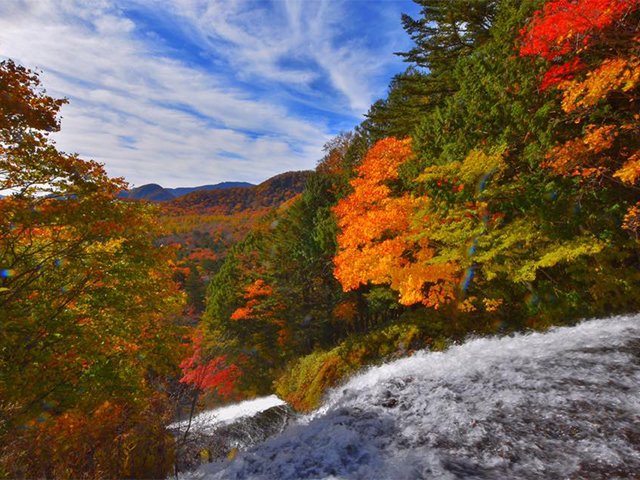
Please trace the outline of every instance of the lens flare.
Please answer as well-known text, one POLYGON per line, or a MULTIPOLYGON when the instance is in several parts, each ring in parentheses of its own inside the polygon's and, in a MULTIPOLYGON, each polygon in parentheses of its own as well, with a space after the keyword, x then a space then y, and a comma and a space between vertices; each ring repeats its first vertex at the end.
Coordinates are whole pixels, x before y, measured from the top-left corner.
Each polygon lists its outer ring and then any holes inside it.
POLYGON ((468 242, 467 253, 468 256, 472 256, 475 254, 477 245, 477 240, 475 239, 472 241, 470 241, 468 242))
POLYGON ((534 307, 536 306, 540 303, 540 299, 537 294, 533 293, 527 293, 524 299, 526 304, 530 307, 534 307))
POLYGON ((485 226, 488 224, 490 217, 488 210, 484 210, 482 214, 482 221, 485 226))
POLYGON ((572 212, 573 215, 578 215, 581 211, 581 206, 577 203, 573 205, 572 212))
POLYGON ((488 173, 484 175, 478 180, 476 187, 476 193, 480 194, 481 193, 486 189, 486 185, 492 173, 488 173))
POLYGON ((16 273, 15 270, 11 269, 3 269, 1 270, 0 271, 0 277, 5 278, 9 278, 15 276, 16 273))
POLYGON ((37 421, 40 422, 44 422, 48 420, 51 416, 52 415, 47 412, 43 412, 37 417, 37 421))
POLYGON ((461 282, 460 287, 463 292, 467 292, 469 286, 474 276, 474 268, 475 267, 471 266, 466 270, 461 282))

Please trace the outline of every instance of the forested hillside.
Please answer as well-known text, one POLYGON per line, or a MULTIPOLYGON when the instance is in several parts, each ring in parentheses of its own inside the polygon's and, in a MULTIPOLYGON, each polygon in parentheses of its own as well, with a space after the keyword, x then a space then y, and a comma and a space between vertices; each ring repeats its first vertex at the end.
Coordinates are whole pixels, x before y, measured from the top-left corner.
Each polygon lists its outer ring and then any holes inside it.
POLYGON ((148 184, 139 187, 124 191, 119 194, 119 197, 135 200, 148 200, 154 202, 163 202, 173 200, 175 197, 170 191, 157 184, 148 184))
POLYGON ((416 0, 421 14, 401 19, 414 47, 402 54, 408 68, 390 82, 387 97, 374 103, 362 123, 328 143, 315 171, 283 174, 255 187, 191 193, 161 205, 117 199, 126 183, 108 177, 100 164, 60 152, 48 135, 60 128, 58 113, 65 100, 54 100, 43 91, 37 74, 10 61, 0 62, 0 166, 0 224, 0 478, 166 478, 186 437, 174 438, 167 427, 187 398, 194 408, 274 392, 300 411, 316 408, 325 392, 359 369, 424 348, 440 350, 471 335, 500 335, 574 322, 585 317, 640 310, 640 110, 640 0, 416 0), (196 326, 183 319, 187 300, 193 318, 203 317, 196 326))
POLYGON ((147 200, 155 202, 164 202, 172 200, 197 191, 203 191, 222 190, 236 188, 245 188, 252 187, 255 185, 245 182, 223 182, 216 184, 204 185, 193 187, 188 187, 166 188, 156 184, 147 184, 134 188, 126 190, 120 193, 119 197, 137 200, 147 200))
POLYGON ((437 350, 470 334, 496 334, 569 322, 586 316, 638 310, 640 300, 636 293, 640 279, 638 241, 640 198, 637 180, 640 175, 637 96, 640 71, 638 63, 640 4, 637 0, 593 0, 440 2, 419 0, 422 10, 418 18, 403 17, 404 26, 416 45, 403 55, 410 67, 391 81, 388 97, 373 104, 366 119, 352 132, 344 132, 327 146, 327 154, 307 182, 305 193, 288 209, 256 229, 234 248, 209 284, 207 307, 198 330, 195 355, 185 366, 185 379, 214 396, 247 396, 274 391, 300 410, 315 408, 325 390, 362 366, 427 346, 437 350))
POLYGON ((228 182, 229 186, 223 189, 191 191, 179 198, 162 204, 160 220, 165 232, 160 241, 167 244, 179 246, 174 274, 174 278, 185 292, 187 296, 187 316, 197 320, 204 309, 206 286, 211 277, 220 267, 229 249, 244 238, 255 225, 275 208, 283 208, 303 191, 306 179, 310 172, 300 171, 280 174, 263 182, 259 185, 249 187, 233 186, 233 182, 228 182))
POLYGON ((310 172, 304 171, 282 173, 269 179, 256 186, 250 187, 236 187, 224 189, 195 191, 180 197, 164 205, 164 211, 171 215, 197 214, 222 215, 230 215, 248 210, 256 210, 262 208, 271 208, 275 207, 299 193, 304 189, 305 182, 310 172))

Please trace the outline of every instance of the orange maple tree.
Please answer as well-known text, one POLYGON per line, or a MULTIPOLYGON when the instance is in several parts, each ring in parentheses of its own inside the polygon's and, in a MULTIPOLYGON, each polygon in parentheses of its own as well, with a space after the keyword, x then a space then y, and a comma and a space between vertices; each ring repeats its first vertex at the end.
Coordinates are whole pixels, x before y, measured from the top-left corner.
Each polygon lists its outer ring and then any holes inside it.
POLYGON ((353 193, 340 201, 334 209, 341 232, 338 237, 339 250, 334 260, 335 266, 334 273, 345 291, 353 290, 370 282, 374 284, 388 284, 399 293, 399 303, 406 305, 419 303, 436 308, 454 298, 455 290, 455 277, 457 266, 450 264, 431 265, 427 262, 434 256, 434 251, 426 237, 414 238, 418 232, 412 222, 412 216, 415 210, 429 201, 427 197, 416 197, 408 193, 393 194, 393 182, 399 179, 398 168, 413 157, 410 139, 387 138, 376 143, 370 150, 357 170, 359 176, 351 182, 354 189, 353 193))

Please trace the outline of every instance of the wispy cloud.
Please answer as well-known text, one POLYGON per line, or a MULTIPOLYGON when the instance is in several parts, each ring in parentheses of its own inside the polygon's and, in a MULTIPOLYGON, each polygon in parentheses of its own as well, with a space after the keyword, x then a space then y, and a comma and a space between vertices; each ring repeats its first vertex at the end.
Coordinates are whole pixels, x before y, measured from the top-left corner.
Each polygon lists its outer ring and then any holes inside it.
POLYGON ((403 67, 390 53, 406 41, 398 22, 389 21, 388 10, 412 8, 405 3, 282 0, 274 2, 239 0, 220 2, 186 0, 143 2, 122 2, 103 0, 6 0, 0 4, 0 56, 12 58, 29 67, 41 68, 43 81, 50 94, 69 97, 71 103, 63 108, 63 129, 55 138, 61 148, 105 163, 111 175, 123 176, 136 185, 153 181, 170 187, 229 180, 261 181, 281 171, 311 168, 322 154, 321 146, 341 129, 355 125, 375 97, 382 95, 390 75, 403 67))

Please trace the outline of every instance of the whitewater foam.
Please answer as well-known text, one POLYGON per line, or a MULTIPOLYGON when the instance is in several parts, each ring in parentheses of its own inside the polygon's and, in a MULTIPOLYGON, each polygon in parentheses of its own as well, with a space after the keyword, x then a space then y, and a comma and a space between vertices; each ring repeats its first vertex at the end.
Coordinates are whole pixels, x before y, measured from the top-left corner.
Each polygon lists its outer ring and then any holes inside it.
MULTIPOLYGON (((271 395, 241 402, 205 411, 194 416, 191 422, 190 432, 200 432, 217 428, 221 425, 233 422, 245 417, 249 417, 261 412, 277 406, 285 405, 285 403, 275 395, 271 395)), ((189 423, 188 419, 171 425, 170 428, 175 428, 182 431, 188 427, 189 423)))
POLYGON ((510 337, 476 339, 442 352, 424 352, 363 372, 329 394, 322 408, 303 418, 279 436, 238 455, 232 463, 208 464, 188 478, 225 479, 458 479, 467 478, 490 479, 589 479, 636 478, 640 470, 640 315, 582 322, 579 326, 510 337))

